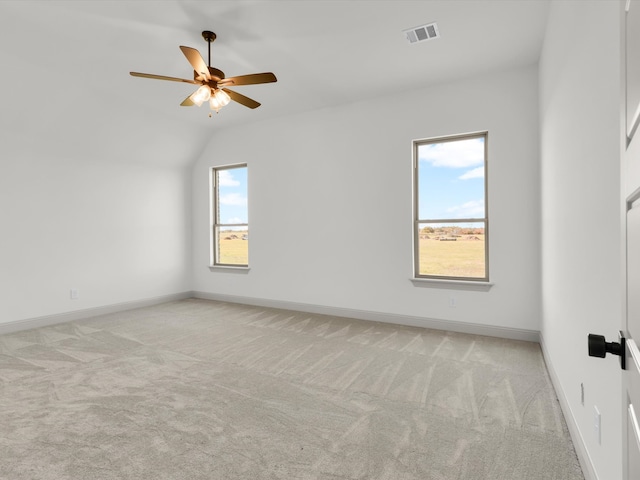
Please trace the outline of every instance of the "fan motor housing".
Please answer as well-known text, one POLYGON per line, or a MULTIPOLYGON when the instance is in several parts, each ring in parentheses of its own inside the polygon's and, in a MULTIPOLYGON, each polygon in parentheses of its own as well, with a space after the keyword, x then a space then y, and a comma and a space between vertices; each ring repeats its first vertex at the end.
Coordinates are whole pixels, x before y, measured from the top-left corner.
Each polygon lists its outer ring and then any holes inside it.
MULTIPOLYGON (((198 72, 194 70, 194 80, 201 82, 204 84, 209 84, 216 83, 221 80, 225 78, 224 72, 216 68, 208 66, 208 69, 213 81, 206 82, 204 78, 198 72)), ((214 86, 216 85, 211 85, 214 86)))
POLYGON ((209 66, 208 69, 211 76, 215 79, 220 80, 225 78, 225 73, 220 70, 216 68, 212 67, 209 66))

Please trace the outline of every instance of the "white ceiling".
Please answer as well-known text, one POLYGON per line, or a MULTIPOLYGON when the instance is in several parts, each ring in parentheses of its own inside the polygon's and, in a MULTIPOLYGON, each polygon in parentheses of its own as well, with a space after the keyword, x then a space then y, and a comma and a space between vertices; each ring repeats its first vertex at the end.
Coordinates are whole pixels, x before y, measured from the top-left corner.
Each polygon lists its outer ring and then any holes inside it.
POLYGON ((2 67, 2 103, 0 128, 25 142, 29 139, 47 145, 54 156, 81 154, 101 159, 153 162, 186 166, 198 156, 213 131, 285 115, 380 97, 382 110, 397 91, 405 92, 434 84, 535 63, 541 50, 549 5, 549 0, 371 0, 207 1, 185 0, 143 1, 0 1, 0 63, 2 67), (212 29, 218 36, 212 47, 212 64, 229 76, 271 71, 278 77, 278 83, 237 87, 236 91, 263 103, 254 111, 233 102, 209 119, 207 107, 179 107, 179 103, 194 90, 193 85, 130 77, 129 70, 190 79, 193 71, 178 47, 184 45, 198 49, 206 60, 207 45, 200 32, 212 29), (401 30, 437 21, 442 38, 409 46, 401 30))

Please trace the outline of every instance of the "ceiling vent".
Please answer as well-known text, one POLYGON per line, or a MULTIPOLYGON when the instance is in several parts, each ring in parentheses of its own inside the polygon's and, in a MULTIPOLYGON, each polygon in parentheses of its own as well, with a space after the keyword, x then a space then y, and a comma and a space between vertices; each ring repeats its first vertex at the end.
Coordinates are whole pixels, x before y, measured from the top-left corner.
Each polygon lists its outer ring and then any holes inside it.
POLYGON ((439 30, 436 23, 432 23, 417 27, 402 31, 410 45, 426 41, 435 39, 440 38, 439 30))

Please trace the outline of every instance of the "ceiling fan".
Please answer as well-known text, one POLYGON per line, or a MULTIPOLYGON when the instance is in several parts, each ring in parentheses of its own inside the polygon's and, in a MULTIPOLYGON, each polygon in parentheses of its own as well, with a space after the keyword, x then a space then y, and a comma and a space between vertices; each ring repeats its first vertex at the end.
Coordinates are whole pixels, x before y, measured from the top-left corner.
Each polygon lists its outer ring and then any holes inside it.
POLYGON ((200 85, 198 89, 186 98, 180 105, 185 106, 201 105, 208 101, 212 110, 218 111, 232 100, 252 109, 259 107, 261 103, 227 88, 227 87, 277 82, 276 76, 270 72, 244 75, 226 78, 224 72, 211 66, 211 44, 216 38, 216 34, 210 31, 203 31, 202 36, 208 43, 208 65, 197 50, 186 46, 180 46, 181 50, 194 69, 193 80, 159 75, 134 72, 129 72, 132 76, 200 85))

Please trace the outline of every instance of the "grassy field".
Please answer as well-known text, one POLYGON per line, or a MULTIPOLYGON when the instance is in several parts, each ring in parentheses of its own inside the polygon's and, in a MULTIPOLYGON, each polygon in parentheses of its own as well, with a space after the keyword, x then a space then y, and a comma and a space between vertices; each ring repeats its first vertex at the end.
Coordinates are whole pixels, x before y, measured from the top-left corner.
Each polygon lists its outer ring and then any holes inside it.
MULTIPOLYGON (((420 256, 419 263, 419 274, 424 275, 459 277, 471 277, 482 278, 485 274, 485 244, 484 235, 477 233, 473 235, 462 235, 453 237, 447 234, 446 238, 455 238, 456 241, 442 241, 440 236, 421 235, 419 247, 420 256)), ((248 265, 248 231, 224 231, 219 233, 219 254, 218 263, 232 265, 248 265)))
POLYGON ((429 275, 459 277, 472 277, 481 278, 485 276, 485 240, 483 234, 462 235, 453 241, 444 241, 422 234, 419 243, 419 274, 424 275, 429 275))
POLYGON ((219 233, 218 246, 219 244, 219 254, 218 263, 222 264, 239 265, 248 265, 248 231, 223 231, 219 233))

